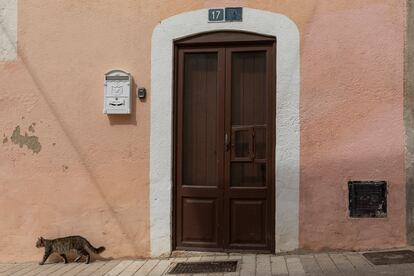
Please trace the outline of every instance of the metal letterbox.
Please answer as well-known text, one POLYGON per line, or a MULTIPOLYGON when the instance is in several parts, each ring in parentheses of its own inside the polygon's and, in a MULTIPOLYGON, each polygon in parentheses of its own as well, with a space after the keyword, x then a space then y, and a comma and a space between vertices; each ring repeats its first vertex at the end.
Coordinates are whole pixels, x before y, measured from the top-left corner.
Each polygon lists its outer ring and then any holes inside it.
POLYGON ((131 114, 131 76, 128 72, 121 70, 112 70, 105 74, 104 89, 104 114, 131 114))

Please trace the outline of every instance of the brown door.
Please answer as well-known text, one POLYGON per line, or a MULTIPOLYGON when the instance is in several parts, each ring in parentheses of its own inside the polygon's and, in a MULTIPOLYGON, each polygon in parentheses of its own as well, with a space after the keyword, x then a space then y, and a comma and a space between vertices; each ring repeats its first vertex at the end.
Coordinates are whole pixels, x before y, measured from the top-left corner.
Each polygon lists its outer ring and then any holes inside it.
POLYGON ((275 123, 274 40, 266 37, 266 41, 258 41, 255 34, 251 40, 248 34, 240 34, 244 43, 234 43, 227 41, 215 41, 209 44, 207 39, 201 42, 198 35, 195 45, 177 44, 176 50, 175 129, 175 156, 174 245, 175 249, 220 250, 249 250, 270 251, 274 250, 274 152, 275 142, 274 127, 275 123))

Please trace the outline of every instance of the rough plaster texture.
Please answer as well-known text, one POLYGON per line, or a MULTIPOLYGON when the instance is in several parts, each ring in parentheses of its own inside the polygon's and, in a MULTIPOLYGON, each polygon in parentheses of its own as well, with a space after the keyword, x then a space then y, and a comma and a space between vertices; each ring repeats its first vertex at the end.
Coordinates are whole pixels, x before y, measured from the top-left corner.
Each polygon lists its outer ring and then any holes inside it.
POLYGON ((15 60, 17 56, 17 0, 0 0, 0 61, 4 61, 15 60))
POLYGON ((114 16, 113 2, 101 3, 94 1, 41 1, 19 1, 19 55, 17 60, 0 63, 0 134, 6 142, 0 146, 0 262, 19 261, 35 261, 41 258, 42 252, 34 246, 37 237, 41 235, 50 238, 78 234, 87 238, 94 244, 107 247, 102 257, 140 257, 149 255, 148 214, 148 177, 149 105, 133 98, 133 114, 129 116, 107 116, 102 113, 104 73, 113 68, 122 68, 131 72, 134 77, 134 91, 138 85, 149 88, 149 73, 141 68, 150 68, 149 58, 136 53, 149 52, 149 43, 142 42, 139 29, 148 25, 143 18, 135 15, 139 6, 131 7, 133 0, 116 4, 116 11, 126 16, 124 20, 114 16), (30 136, 37 136, 42 149, 36 154, 24 144, 21 148, 19 142, 25 142, 25 132, 30 136), (20 135, 15 134, 17 145, 11 139, 17 126, 20 126, 20 135))
POLYGON ((276 141, 276 224, 275 229, 276 251, 290 251, 298 248, 299 198, 299 145, 300 141, 299 132, 299 64, 300 60, 299 49, 299 33, 295 24, 287 17, 280 14, 246 8, 243 12, 243 22, 226 23, 207 23, 208 9, 204 9, 180 14, 164 20, 155 28, 152 39, 152 77, 150 163, 150 219, 151 255, 156 256, 169 254, 171 250, 172 160, 172 94, 173 40, 193 34, 216 30, 241 30, 274 36, 277 40, 276 75, 276 141))
POLYGON ((406 60, 405 89, 404 98, 404 118, 406 133, 406 153, 405 157, 406 177, 406 193, 407 209, 406 207, 407 216, 406 220, 407 224, 407 239, 409 244, 414 244, 414 0, 407 0, 407 20, 406 43, 406 50, 405 54, 406 60))
POLYGON ((300 34, 301 56, 300 124, 301 128, 299 247, 311 249, 332 248, 378 248, 405 245, 405 199, 403 101, 403 57, 405 9, 403 0, 277 0, 271 1, 255 0, 233 1, 211 0, 137 0, 111 1, 59 0, 19 0, 18 5, 18 56, 16 60, 0 62, 0 191, 0 262, 39 260, 42 252, 33 246, 38 235, 52 237, 74 234, 84 235, 94 244, 107 246, 104 257, 150 256, 149 205, 149 172, 151 77, 151 40, 154 28, 166 18, 189 11, 218 6, 242 6, 285 15, 297 25, 300 34), (389 213, 386 219, 351 220, 347 216, 347 183, 348 179, 384 179, 389 181, 389 213), (107 116, 102 114, 103 74, 113 68, 122 68, 131 72, 135 88, 142 85, 148 89, 148 100, 141 102, 134 99, 132 116, 107 116), (25 146, 21 147, 9 140, 18 124, 22 133, 37 136, 43 148, 36 155, 25 146), (36 122, 34 134, 28 128, 36 122))
POLYGON ((301 186, 300 239, 301 247, 319 250, 328 248, 339 249, 354 249, 379 248, 403 246, 406 242, 405 233, 404 133, 403 116, 404 45, 405 5, 404 1, 363 1, 365 4, 358 8, 351 8, 340 11, 323 13, 316 11, 303 36, 301 110, 301 186), (348 214, 348 201, 347 184, 348 180, 388 180, 388 216, 384 219, 349 219, 348 214))

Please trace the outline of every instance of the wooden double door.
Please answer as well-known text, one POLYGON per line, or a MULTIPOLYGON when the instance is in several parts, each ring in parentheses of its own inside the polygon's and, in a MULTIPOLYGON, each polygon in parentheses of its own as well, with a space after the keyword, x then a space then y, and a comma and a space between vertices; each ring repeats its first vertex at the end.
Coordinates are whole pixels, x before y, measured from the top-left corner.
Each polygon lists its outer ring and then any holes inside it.
POLYGON ((175 46, 175 105, 174 196, 174 249, 229 251, 248 250, 270 252, 274 250, 274 188, 275 170, 274 166, 275 130, 275 39, 251 34, 222 32, 189 38, 175 46))

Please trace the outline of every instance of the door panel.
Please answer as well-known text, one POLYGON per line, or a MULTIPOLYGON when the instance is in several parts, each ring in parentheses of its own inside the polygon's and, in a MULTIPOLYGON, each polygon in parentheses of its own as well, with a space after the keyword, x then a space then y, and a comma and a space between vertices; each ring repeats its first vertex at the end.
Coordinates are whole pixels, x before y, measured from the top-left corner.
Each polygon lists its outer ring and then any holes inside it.
POLYGON ((234 246, 244 246, 249 245, 253 247, 259 247, 266 242, 265 236, 266 226, 266 220, 265 216, 266 202, 263 200, 237 199, 235 200, 231 200, 230 209, 230 222, 231 220, 230 229, 230 244, 234 246))
POLYGON ((184 247, 207 247, 218 248, 222 247, 222 207, 223 141, 223 125, 222 120, 223 114, 223 90, 223 77, 219 73, 224 61, 224 51, 217 49, 198 49, 194 50, 183 50, 178 53, 178 71, 177 94, 178 98, 177 105, 177 169, 176 173, 177 179, 177 226, 176 238, 177 248, 184 247))
POLYGON ((224 45, 217 47, 177 47, 176 52, 175 155, 175 249, 181 249, 240 250, 250 250, 269 251, 274 249, 274 128, 275 116, 274 105, 274 44, 267 45, 231 47, 224 45))
POLYGON ((183 241, 190 242, 198 242, 215 243, 217 240, 217 232, 216 225, 211 223, 217 221, 217 200, 213 198, 183 198, 183 221, 187 222, 191 221, 191 223, 183 223, 182 237, 183 241))
POLYGON ((273 107, 270 103, 274 103, 272 92, 272 83, 273 67, 271 62, 273 58, 272 47, 260 46, 256 47, 235 47, 226 49, 226 133, 231 133, 231 150, 225 152, 225 180, 223 201, 225 209, 225 229, 230 229, 225 235, 224 246, 228 248, 244 248, 270 250, 273 244, 272 211, 273 188, 274 184, 273 149, 274 137, 273 132, 274 118, 273 107))

